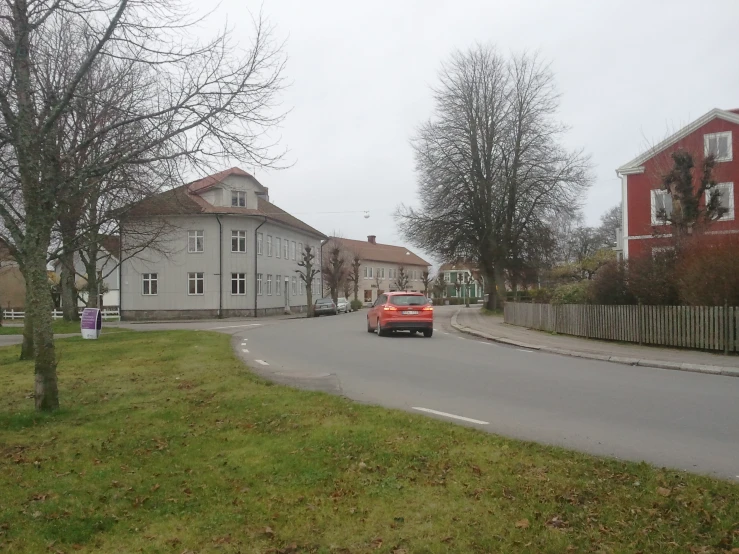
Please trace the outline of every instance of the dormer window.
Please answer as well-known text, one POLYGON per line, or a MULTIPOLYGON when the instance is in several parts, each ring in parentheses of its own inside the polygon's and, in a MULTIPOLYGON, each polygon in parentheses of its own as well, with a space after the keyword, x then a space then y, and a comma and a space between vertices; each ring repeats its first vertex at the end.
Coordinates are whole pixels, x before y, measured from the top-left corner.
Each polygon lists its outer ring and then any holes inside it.
POLYGON ((705 156, 712 155, 715 157, 715 161, 720 162, 730 161, 733 159, 732 144, 732 135, 731 130, 727 132, 723 132, 704 135, 704 152, 705 156))
POLYGON ((232 207, 246 207, 246 191, 232 191, 231 203, 232 207))

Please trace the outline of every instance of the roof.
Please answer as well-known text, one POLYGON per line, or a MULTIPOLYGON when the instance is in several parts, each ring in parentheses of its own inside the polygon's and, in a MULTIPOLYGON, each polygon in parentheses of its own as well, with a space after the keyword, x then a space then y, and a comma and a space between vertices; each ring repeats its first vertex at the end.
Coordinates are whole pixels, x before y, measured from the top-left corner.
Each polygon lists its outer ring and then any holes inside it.
POLYGON ((230 175, 251 176, 238 168, 231 168, 200 180, 162 192, 136 204, 128 210, 127 215, 135 217, 156 216, 193 215, 207 214, 240 215, 258 217, 265 217, 270 220, 316 236, 322 239, 328 238, 324 234, 278 207, 262 197, 258 197, 257 209, 241 207, 211 205, 199 194, 221 182, 224 178, 230 175))
POLYGON ((230 168, 192 182, 188 184, 189 190, 192 192, 203 192, 223 182, 228 177, 233 175, 247 177, 254 179, 261 187, 262 185, 251 174, 237 167, 230 168))
POLYGON ((736 110, 722 110, 717 108, 712 110, 683 128, 644 153, 623 165, 616 170, 618 174, 641 173, 643 169, 642 165, 651 158, 675 144, 709 122, 717 118, 739 125, 739 112, 736 110))
POLYGON ((332 237, 332 239, 338 242, 346 249, 354 253, 362 260, 392 263, 400 265, 413 266, 422 266, 427 267, 432 265, 404 247, 342 238, 332 237))
POLYGON ((474 263, 462 261, 458 261, 456 262, 449 262, 445 263, 440 266, 439 271, 462 270, 468 270, 475 273, 478 269, 474 263))

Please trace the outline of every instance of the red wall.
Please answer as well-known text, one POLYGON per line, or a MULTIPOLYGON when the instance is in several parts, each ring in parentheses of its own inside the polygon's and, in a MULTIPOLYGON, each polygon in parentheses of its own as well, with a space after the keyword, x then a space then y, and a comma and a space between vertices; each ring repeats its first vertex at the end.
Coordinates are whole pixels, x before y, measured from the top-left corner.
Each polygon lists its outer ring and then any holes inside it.
POLYGON ((718 162, 715 167, 714 178, 719 182, 734 182, 735 219, 731 221, 718 221, 710 223, 710 229, 718 231, 723 230, 739 230, 736 202, 739 197, 739 126, 721 119, 714 119, 663 152, 644 163, 645 173, 627 175, 628 237, 649 236, 645 239, 631 239, 628 244, 629 258, 645 254, 650 254, 652 247, 670 244, 665 239, 651 238, 657 231, 669 232, 669 226, 651 226, 651 189, 661 189, 661 178, 672 166, 670 154, 677 149, 684 149, 694 153, 694 157, 698 160, 703 159, 705 134, 728 131, 732 131, 733 160, 728 162, 718 162))

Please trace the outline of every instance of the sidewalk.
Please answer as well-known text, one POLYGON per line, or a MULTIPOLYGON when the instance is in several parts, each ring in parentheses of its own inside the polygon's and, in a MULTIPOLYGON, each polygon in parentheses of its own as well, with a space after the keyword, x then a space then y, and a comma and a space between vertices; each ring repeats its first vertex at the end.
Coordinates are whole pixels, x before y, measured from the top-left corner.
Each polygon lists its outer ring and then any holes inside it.
POLYGON ((457 330, 483 338, 524 348, 577 357, 641 366, 735 376, 739 377, 739 357, 716 354, 692 350, 663 348, 579 338, 565 335, 557 335, 505 324, 502 316, 483 315, 478 308, 460 308, 452 319, 452 326, 457 330))

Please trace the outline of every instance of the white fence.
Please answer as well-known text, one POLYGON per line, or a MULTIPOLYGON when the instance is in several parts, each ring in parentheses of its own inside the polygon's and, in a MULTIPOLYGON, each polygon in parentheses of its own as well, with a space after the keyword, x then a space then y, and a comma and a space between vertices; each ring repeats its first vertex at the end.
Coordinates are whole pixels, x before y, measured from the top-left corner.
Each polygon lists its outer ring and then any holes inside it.
MULTIPOLYGON (((25 311, 9 310, 3 310, 3 320, 23 320, 25 317, 25 311)), ((118 309, 102 309, 102 320, 120 320, 120 314, 118 309)), ((54 310, 51 317, 55 320, 62 319, 64 313, 60 310, 54 310)), ((81 315, 83 309, 79 309, 79 314, 81 315)))

